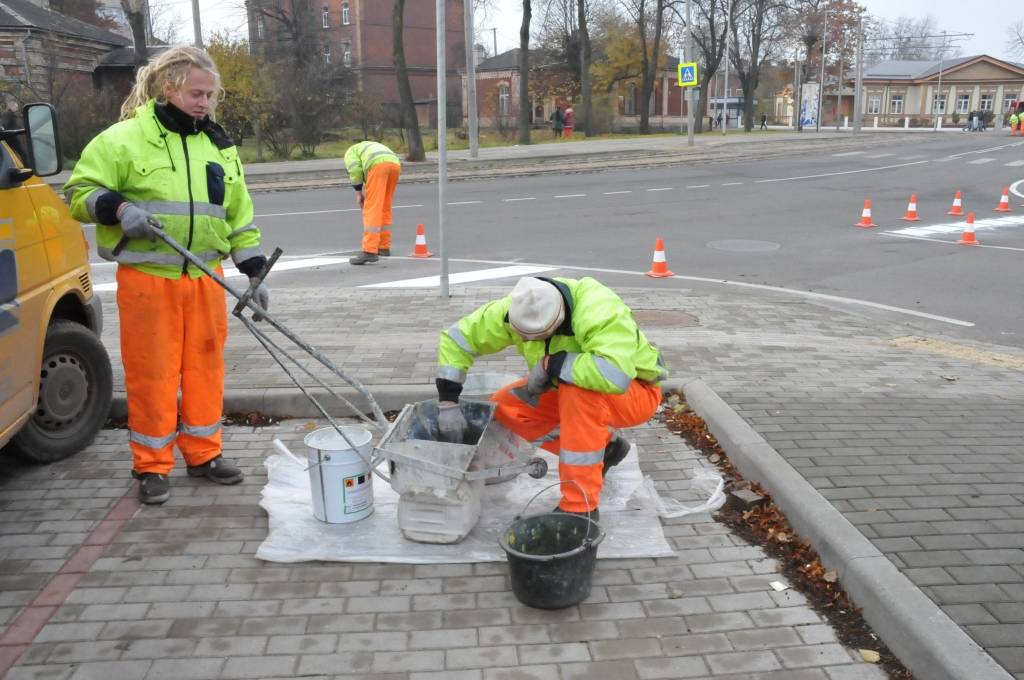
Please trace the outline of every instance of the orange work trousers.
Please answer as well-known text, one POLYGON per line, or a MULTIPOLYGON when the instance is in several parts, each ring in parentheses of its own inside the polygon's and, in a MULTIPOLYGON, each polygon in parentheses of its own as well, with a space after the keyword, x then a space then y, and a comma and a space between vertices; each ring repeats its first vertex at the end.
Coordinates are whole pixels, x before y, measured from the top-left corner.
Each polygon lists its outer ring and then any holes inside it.
POLYGON ((624 394, 612 394, 593 391, 565 383, 540 395, 533 406, 525 400, 525 377, 502 388, 491 398, 497 405, 495 416, 500 423, 525 439, 559 456, 559 477, 565 484, 561 484, 562 498, 560 506, 565 511, 582 512, 597 509, 603 484, 603 460, 605 447, 612 437, 610 429, 634 427, 646 422, 655 414, 661 399, 660 389, 655 385, 634 379, 624 394))
POLYGON ((371 168, 364 184, 365 199, 362 211, 363 223, 362 251, 376 254, 381 249, 391 249, 392 204, 394 195, 400 177, 400 165, 386 161, 371 168))
POLYGON ((224 356, 227 328, 225 292, 209 277, 169 279, 145 273, 126 266, 119 266, 117 272, 121 353, 124 367, 133 468, 137 472, 169 473, 174 466, 173 446, 176 442, 188 466, 200 465, 221 454, 221 425, 225 371, 224 356), (179 423, 178 389, 181 393, 179 423))

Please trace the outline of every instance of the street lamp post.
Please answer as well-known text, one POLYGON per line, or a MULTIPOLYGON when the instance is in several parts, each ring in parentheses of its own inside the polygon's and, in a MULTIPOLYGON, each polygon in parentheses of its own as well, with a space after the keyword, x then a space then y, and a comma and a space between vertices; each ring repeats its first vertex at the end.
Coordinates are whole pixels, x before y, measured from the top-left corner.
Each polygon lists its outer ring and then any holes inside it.
MULTIPOLYGON (((694 136, 693 99, 693 87, 686 87, 687 124, 687 145, 693 147, 695 143, 694 136)), ((692 61, 694 60, 691 24, 691 7, 690 0, 686 0, 686 32, 685 55, 687 61, 692 61)))
POLYGON ((440 295, 444 298, 449 297, 448 254, 447 245, 447 124, 446 115, 447 111, 446 18, 445 0, 436 0, 436 34, 437 38, 436 53, 438 153, 438 203, 440 258, 441 271, 440 276, 440 295))
POLYGON ((825 62, 827 50, 828 28, 828 19, 830 10, 826 10, 823 31, 821 61, 821 73, 818 90, 816 122, 815 127, 816 131, 820 131, 822 114, 822 107, 825 73, 825 62))

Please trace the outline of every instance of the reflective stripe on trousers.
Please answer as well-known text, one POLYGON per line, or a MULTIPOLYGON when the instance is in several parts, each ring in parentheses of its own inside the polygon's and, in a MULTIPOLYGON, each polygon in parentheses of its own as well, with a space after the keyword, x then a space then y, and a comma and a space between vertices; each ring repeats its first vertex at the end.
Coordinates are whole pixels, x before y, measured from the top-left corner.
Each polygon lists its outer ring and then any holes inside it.
POLYGON ((392 206, 394 194, 400 177, 400 166, 394 163, 383 162, 370 169, 364 184, 365 199, 362 211, 364 230, 362 240, 362 248, 364 252, 376 253, 381 249, 391 249, 392 206))
POLYGON ((222 289, 208 277, 167 279, 122 266, 117 272, 121 351, 124 366, 133 467, 135 471, 168 474, 174 465, 173 448, 175 442, 189 466, 201 465, 220 454, 224 372, 223 351, 227 333, 226 300, 222 289), (181 427, 179 432, 178 388, 181 392, 180 414, 181 427))
POLYGON ((559 456, 559 475, 562 480, 574 480, 579 486, 572 484, 562 485, 562 509, 570 511, 588 511, 598 507, 603 481, 602 471, 604 449, 611 437, 610 428, 626 428, 641 425, 653 417, 660 402, 661 392, 657 386, 637 380, 632 380, 624 394, 602 393, 564 384, 539 396, 533 407, 511 391, 526 384, 526 379, 521 379, 497 391, 492 400, 498 405, 495 417, 504 425, 523 438, 541 444, 542 448, 559 456))

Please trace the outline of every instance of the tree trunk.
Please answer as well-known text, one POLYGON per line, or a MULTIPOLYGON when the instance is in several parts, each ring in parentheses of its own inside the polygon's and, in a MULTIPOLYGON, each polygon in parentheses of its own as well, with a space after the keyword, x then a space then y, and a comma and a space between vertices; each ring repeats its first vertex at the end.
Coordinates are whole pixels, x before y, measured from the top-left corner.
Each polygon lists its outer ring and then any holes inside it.
POLYGON ((148 53, 146 41, 147 36, 146 23, 145 3, 140 0, 120 0, 132 31, 136 71, 148 62, 148 53))
POLYGON ((744 91, 744 130, 750 133, 753 129, 753 123, 754 97, 746 93, 752 93, 756 90, 758 77, 756 73, 753 73, 753 79, 749 76, 752 74, 746 74, 742 80, 744 91))
POLYGON ((532 111, 532 103, 529 96, 529 34, 532 15, 531 6, 531 0, 523 0, 523 13, 520 31, 520 51, 518 57, 519 81, 519 144, 530 144, 530 115, 532 111))
POLYGON ((647 56, 646 41, 642 38, 641 42, 644 49, 644 67, 642 76, 641 93, 640 134, 650 134, 649 121, 650 105, 659 73, 659 56, 664 13, 664 0, 653 0, 655 14, 654 21, 655 32, 651 47, 651 58, 648 62, 647 56))
MULTIPOLYGON (((425 161, 425 155, 408 74, 407 66, 404 52, 404 12, 405 0, 394 0, 393 15, 393 57, 396 68, 396 75, 400 98, 400 111, 408 146, 407 161, 425 161)), ((445 113, 438 111, 439 117, 445 113)))
POLYGON ((582 109, 578 118, 579 123, 582 123, 582 131, 588 136, 592 134, 592 88, 590 74, 591 48, 589 36, 589 31, 586 18, 586 0, 578 0, 578 28, 581 47, 581 54, 580 65, 581 105, 582 109))

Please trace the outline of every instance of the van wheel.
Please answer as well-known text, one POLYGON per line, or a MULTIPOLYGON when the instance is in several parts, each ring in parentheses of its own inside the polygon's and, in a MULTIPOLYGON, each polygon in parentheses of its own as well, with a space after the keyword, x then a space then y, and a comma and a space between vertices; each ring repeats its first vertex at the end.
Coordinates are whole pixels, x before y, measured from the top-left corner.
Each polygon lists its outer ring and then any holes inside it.
POLYGON ((112 370, 109 357, 99 338, 85 326, 71 321, 58 320, 51 323, 47 331, 42 361, 38 403, 35 413, 11 442, 15 451, 36 462, 48 463, 63 459, 87 447, 94 439, 108 417, 112 396, 112 370))

